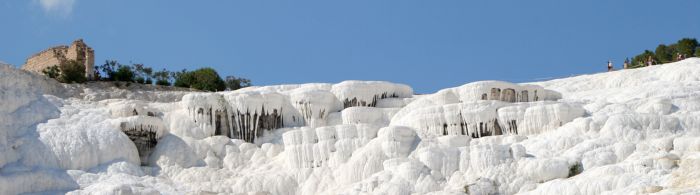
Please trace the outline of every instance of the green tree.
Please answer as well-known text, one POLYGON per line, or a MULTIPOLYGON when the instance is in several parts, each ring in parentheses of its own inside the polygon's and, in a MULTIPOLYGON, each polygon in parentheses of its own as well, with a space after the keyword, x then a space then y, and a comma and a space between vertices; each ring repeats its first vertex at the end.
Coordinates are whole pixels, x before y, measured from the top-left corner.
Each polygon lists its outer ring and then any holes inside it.
POLYGON ((649 58, 650 57, 653 59, 655 59, 655 57, 654 53, 648 50, 645 50, 643 53, 636 56, 632 58, 632 61, 630 65, 630 68, 635 68, 647 66, 647 61, 649 58))
POLYGON ((164 70, 154 72, 153 74, 153 78, 154 78, 156 82, 155 84, 158 85, 167 86, 171 85, 170 79, 171 75, 169 70, 163 69, 164 70))
POLYGON ((103 80, 102 76, 100 72, 96 67, 93 71, 94 78, 93 79, 93 80, 98 81, 103 80))
POLYGON ((212 68, 206 67, 207 68, 202 68, 189 72, 185 72, 178 76, 175 82, 175 86, 182 87, 187 87, 201 90, 210 91, 222 91, 226 88, 226 84, 216 71, 212 68))
POLYGON ((58 78, 59 81, 65 83, 83 83, 87 81, 87 79, 85 75, 86 73, 85 66, 82 64, 74 60, 67 60, 62 62, 59 66, 60 71, 60 75, 58 78))
POLYGON ((695 50, 698 45, 698 41, 695 39, 687 38, 683 38, 676 43, 676 52, 686 56, 689 57, 695 54, 695 50))
POLYGON ((138 83, 144 84, 146 79, 144 71, 145 67, 143 64, 138 64, 138 63, 132 65, 135 78, 134 80, 137 84, 138 83))
POLYGON ((695 57, 700 57, 700 47, 696 47, 695 50, 695 57))
POLYGON ((152 81, 153 75, 153 69, 150 67, 145 67, 143 70, 144 75, 146 79, 145 78, 145 83, 143 84, 153 84, 153 79, 152 81))
POLYGON ((251 82, 249 79, 243 78, 238 78, 234 76, 227 76, 225 81, 227 90, 235 90, 246 87, 251 86, 251 82))
POLYGON ((109 81, 114 81, 115 79, 116 68, 117 70, 118 66, 120 66, 118 62, 114 60, 106 60, 104 64, 100 66, 96 69, 100 69, 104 74, 104 76, 102 80, 109 81))
POLYGON ((661 44, 656 48, 655 53, 655 58, 661 63, 666 63, 671 62, 673 58, 672 53, 673 51, 667 46, 663 44, 661 44))
POLYGON ((182 69, 181 71, 177 71, 171 72, 171 79, 174 86, 179 87, 184 87, 189 88, 192 79, 191 76, 188 76, 189 71, 186 69, 182 69))
POLYGON ((120 64, 114 73, 113 81, 119 81, 134 82, 135 79, 135 75, 133 71, 131 66, 126 65, 122 65, 120 64))

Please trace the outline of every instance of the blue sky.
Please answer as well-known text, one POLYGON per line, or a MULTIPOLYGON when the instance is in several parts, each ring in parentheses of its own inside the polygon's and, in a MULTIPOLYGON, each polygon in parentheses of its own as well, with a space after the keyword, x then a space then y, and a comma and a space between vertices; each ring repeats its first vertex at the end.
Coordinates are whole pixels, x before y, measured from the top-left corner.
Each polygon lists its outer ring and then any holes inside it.
POLYGON ((102 64, 107 59, 114 59, 124 63, 143 63, 156 69, 193 69, 205 66, 215 67, 222 76, 235 75, 250 78, 255 85, 318 82, 338 82, 344 80, 383 80, 408 84, 421 94, 478 80, 502 80, 514 82, 524 82, 604 71, 610 58, 618 67, 623 60, 647 49, 653 49, 660 43, 671 43, 683 37, 700 37, 700 0, 652 1, 648 0, 622 1, 597 0, 576 2, 556 0, 536 1, 398 0, 394 1, 372 0, 315 0, 311 1, 283 0, 220 1, 216 0, 187 1, 171 0, 4 0, 0 5, 0 60, 19 66, 30 55, 53 45, 66 44, 77 38, 83 38, 96 52, 96 65, 102 64))

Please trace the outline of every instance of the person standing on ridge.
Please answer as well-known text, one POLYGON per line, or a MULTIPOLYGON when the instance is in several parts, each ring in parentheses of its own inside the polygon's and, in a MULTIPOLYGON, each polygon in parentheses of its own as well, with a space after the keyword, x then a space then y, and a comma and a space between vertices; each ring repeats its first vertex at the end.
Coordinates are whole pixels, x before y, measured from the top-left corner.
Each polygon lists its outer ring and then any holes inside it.
POLYGON ((629 63, 629 58, 626 58, 623 65, 623 69, 628 69, 629 63))
POLYGON ((613 69, 613 65, 611 61, 609 59, 608 64, 608 72, 612 71, 613 69))

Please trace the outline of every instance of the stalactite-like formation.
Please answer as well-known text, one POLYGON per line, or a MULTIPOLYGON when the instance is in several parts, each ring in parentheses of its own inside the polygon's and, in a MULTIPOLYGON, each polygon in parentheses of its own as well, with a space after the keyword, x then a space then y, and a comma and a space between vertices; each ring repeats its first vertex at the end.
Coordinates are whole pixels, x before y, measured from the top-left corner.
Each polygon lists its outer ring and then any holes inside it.
POLYGON ((158 118, 146 116, 131 116, 133 117, 122 118, 123 121, 119 124, 121 129, 129 138, 135 145, 138 151, 142 166, 148 165, 148 159, 158 142, 158 139, 164 135, 165 128, 160 119, 158 118))
MULTIPOLYGON (((220 94, 191 94, 183 97, 183 101, 187 107, 194 123, 211 135, 219 135, 237 139, 241 139, 250 142, 254 142, 255 138, 263 135, 264 130, 270 130, 284 127, 285 123, 285 112, 289 109, 295 111, 284 96, 278 94, 268 93, 263 94, 251 92, 242 94, 234 93, 230 94, 225 98, 220 94)), ((292 114, 291 121, 293 122, 297 121, 296 115, 292 114)), ((301 121, 302 117, 297 119, 301 121)))
MULTIPOLYGON (((566 108, 557 107, 550 111, 545 109, 545 119, 533 112, 533 120, 524 120, 520 117, 525 115, 525 110, 529 107, 536 104, 531 102, 542 100, 555 100, 561 96, 557 93, 552 91, 548 91, 541 87, 533 85, 521 85, 497 81, 483 81, 466 84, 462 86, 443 90, 435 94, 413 102, 397 113, 392 120, 392 124, 412 126, 423 131, 427 134, 442 136, 447 135, 467 135, 475 138, 485 136, 523 133, 521 123, 534 124, 529 126, 545 125, 539 123, 546 123, 547 128, 554 128, 562 121, 569 120, 568 116, 561 120, 557 117, 568 114, 566 108), (513 106, 518 109, 508 109, 502 117, 499 108, 513 106)), ((526 132, 535 131, 529 128, 526 132)), ((536 105, 532 110, 539 109, 536 105)))
POLYGON ((529 102, 545 100, 556 100, 561 98, 561 94, 535 85, 520 85, 511 83, 496 81, 481 81, 462 85, 464 86, 442 90, 444 91, 448 91, 458 96, 462 102, 466 102, 480 100, 496 100, 514 103, 515 102, 529 102))
POLYGON ((136 146, 138 151, 142 166, 147 166, 149 156, 157 144, 156 133, 153 129, 153 126, 145 126, 141 125, 141 126, 131 128, 123 129, 122 130, 134 143, 136 146))
POLYGON ((287 158, 289 165, 294 168, 336 167, 341 164, 346 162, 352 155, 352 153, 366 144, 376 137, 380 126, 365 124, 345 124, 347 125, 328 126, 316 128, 304 127, 287 132, 283 136, 287 158))
POLYGON ((516 102, 516 94, 515 90, 511 88, 506 88, 508 89, 504 89, 500 100, 502 101, 509 102, 516 102))
POLYGON ((413 95, 412 89, 406 85, 375 81, 347 81, 331 86, 327 85, 289 86, 272 87, 244 90, 226 93, 196 93, 183 96, 182 103, 187 110, 193 122, 203 130, 211 135, 221 135, 254 143, 256 137, 262 136, 266 130, 271 130, 285 127, 304 126, 318 127, 327 125, 327 117, 330 113, 339 111, 346 107, 360 106, 371 107, 376 107, 378 100, 389 98, 407 98, 413 95))
POLYGON ((317 120, 324 120, 328 114, 327 110, 323 108, 317 109, 318 113, 314 113, 315 110, 313 108, 310 102, 306 101, 295 102, 295 106, 300 112, 304 120, 304 125, 315 126, 314 123, 317 120))
POLYGON ((372 99, 368 102, 364 100, 358 100, 357 96, 352 98, 353 99, 344 99, 343 102, 344 108, 360 106, 366 107, 364 106, 371 107, 376 107, 377 101, 381 99, 392 98, 396 98, 400 97, 398 95, 394 93, 390 94, 387 92, 385 92, 381 94, 374 95, 372 99))
POLYGON ((518 134, 517 125, 517 121, 515 120, 508 120, 506 124, 504 124, 504 127, 509 134, 518 134))
POLYGON ((503 101, 478 101, 480 102, 460 103, 425 107, 417 109, 394 118, 391 124, 409 126, 419 130, 426 136, 467 135, 475 138, 496 135, 530 135, 554 129, 576 118, 583 116, 585 112, 581 107, 574 105, 556 102, 524 102, 510 103, 503 101))
POLYGON ((329 113, 339 111, 343 108, 341 103, 334 94, 327 91, 312 89, 313 90, 301 89, 290 93, 290 100, 293 106, 299 113, 302 118, 301 125, 315 127, 326 125, 326 119, 329 113))
POLYGON ((270 112, 266 112, 264 105, 261 110, 261 113, 253 112, 252 113, 248 110, 244 112, 237 111, 231 115, 231 119, 233 126, 233 137, 244 140, 248 142, 254 142, 255 138, 260 136, 263 134, 263 130, 269 130, 276 129, 284 127, 284 123, 283 119, 282 110, 274 109, 270 112))
MULTIPOLYGON (((484 121, 475 121, 464 117, 461 112, 456 115, 460 119, 456 122, 448 123, 450 122, 443 123, 437 127, 442 127, 442 136, 451 135, 467 135, 476 138, 487 136, 498 135, 503 135, 497 119, 488 120, 484 121)), ((436 126, 424 126, 429 131, 435 128, 436 126)))
POLYGON ((501 89, 499 88, 491 88, 490 93, 482 93, 480 100, 497 100, 514 103, 515 102, 524 102, 535 101, 539 100, 536 89, 532 90, 534 94, 533 100, 529 100, 529 90, 525 89, 518 91, 512 88, 501 89))
POLYGON ((375 107, 378 100, 388 98, 405 98, 413 96, 413 91, 409 86, 385 82, 371 81, 346 81, 333 85, 331 91, 343 104, 343 108, 358 106, 375 107))
POLYGON ((215 113, 214 123, 215 131, 214 135, 221 135, 229 137, 232 135, 230 125, 230 119, 228 113, 226 109, 222 110, 216 110, 215 113))

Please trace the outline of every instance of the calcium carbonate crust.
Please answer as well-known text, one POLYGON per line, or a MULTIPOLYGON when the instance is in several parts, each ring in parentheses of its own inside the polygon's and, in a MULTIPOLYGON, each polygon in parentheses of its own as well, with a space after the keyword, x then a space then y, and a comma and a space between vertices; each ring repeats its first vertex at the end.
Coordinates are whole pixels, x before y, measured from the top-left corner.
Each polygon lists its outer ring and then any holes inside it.
POLYGON ((95 194, 239 194, 243 193, 302 194, 625 194, 660 193, 665 194, 700 193, 700 58, 691 58, 679 62, 649 67, 573 77, 541 82, 517 84, 499 81, 479 81, 425 95, 416 95, 408 85, 379 81, 347 81, 335 84, 319 83, 250 87, 234 91, 210 93, 143 87, 106 87, 110 84, 66 85, 4 64, 0 67, 0 194, 40 193, 95 194))

